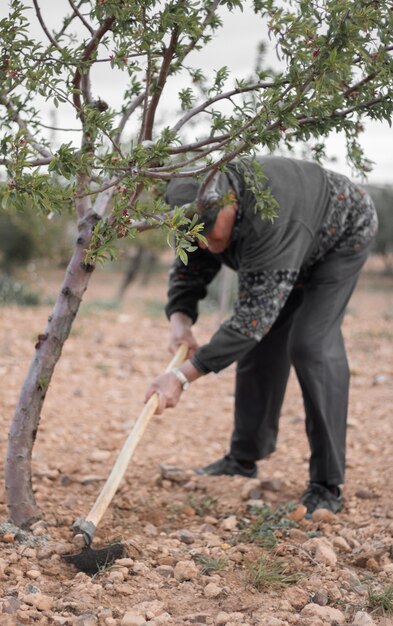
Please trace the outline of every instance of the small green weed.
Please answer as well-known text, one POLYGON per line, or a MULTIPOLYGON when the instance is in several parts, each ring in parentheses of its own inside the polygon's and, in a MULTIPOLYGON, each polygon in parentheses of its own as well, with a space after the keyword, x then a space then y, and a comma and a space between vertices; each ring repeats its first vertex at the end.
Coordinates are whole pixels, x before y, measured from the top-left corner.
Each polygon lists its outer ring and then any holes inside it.
POLYGON ((251 586, 259 591, 278 587, 297 582, 300 578, 299 574, 289 574, 285 572, 286 565, 277 561, 272 561, 262 556, 257 563, 245 562, 248 571, 247 574, 247 581, 251 586))
POLYGON ((91 580, 94 580, 107 571, 114 569, 118 566, 113 563, 106 563, 97 567, 97 572, 91 575, 91 580))
POLYGON ((277 537, 276 533, 296 526, 295 522, 287 518, 288 513, 296 508, 296 504, 290 503, 286 505, 278 507, 273 510, 268 504, 262 507, 254 510, 256 516, 252 524, 245 528, 240 535, 240 541, 251 543, 255 543, 267 549, 273 549, 277 542, 277 537))
POLYGON ((109 373, 111 366, 104 363, 97 363, 93 366, 95 366, 95 368, 99 370, 105 374, 109 373))
POLYGON ((393 584, 386 586, 380 593, 376 591, 369 587, 368 594, 368 601, 367 608, 371 609, 371 611, 376 613, 378 612, 384 615, 393 615, 393 584))
POLYGON ((202 554, 198 554, 194 556, 194 561, 201 566, 201 573, 205 575, 209 575, 213 572, 222 570, 226 567, 228 563, 227 559, 216 559, 202 554))
POLYGON ((217 503, 216 499, 210 496, 206 496, 200 497, 196 496, 193 492, 188 495, 188 501, 189 505, 193 508, 198 516, 203 516, 207 514, 216 507, 217 503))

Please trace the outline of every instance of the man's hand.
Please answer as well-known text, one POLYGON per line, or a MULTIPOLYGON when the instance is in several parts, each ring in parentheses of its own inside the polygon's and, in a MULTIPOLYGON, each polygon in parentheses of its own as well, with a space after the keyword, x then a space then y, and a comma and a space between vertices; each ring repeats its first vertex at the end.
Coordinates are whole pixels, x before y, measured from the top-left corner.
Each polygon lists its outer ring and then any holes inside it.
POLYGON ((192 332, 192 320, 186 315, 180 312, 174 312, 170 318, 170 329, 169 350, 173 355, 177 350, 180 344, 184 344, 188 346, 188 358, 191 358, 197 349, 198 348, 198 344, 192 332))
MULTIPOLYGON (((147 390, 145 398, 146 403, 155 392, 158 396, 158 406, 156 410, 156 414, 161 414, 166 408, 175 407, 179 401, 182 391, 182 384, 173 372, 167 372, 155 378, 152 382, 147 390)), ((186 360, 179 368, 190 383, 203 376, 203 373, 196 369, 190 360, 186 360)))
POLYGON ((175 407, 179 401, 182 390, 182 386, 176 375, 170 372, 160 375, 153 380, 146 393, 145 401, 147 402, 151 396, 156 392, 158 396, 158 405, 156 410, 156 414, 161 414, 167 407, 175 407))

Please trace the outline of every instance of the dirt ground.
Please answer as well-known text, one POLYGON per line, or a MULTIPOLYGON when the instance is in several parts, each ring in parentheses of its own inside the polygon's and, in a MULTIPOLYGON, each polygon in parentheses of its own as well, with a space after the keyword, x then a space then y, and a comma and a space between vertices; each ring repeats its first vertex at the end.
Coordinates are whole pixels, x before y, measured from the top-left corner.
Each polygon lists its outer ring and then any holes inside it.
MULTIPOLYGON (((379 260, 370 260, 345 316, 344 328, 352 376, 349 417, 347 478, 344 511, 338 515, 322 514, 307 522, 297 503, 306 486, 308 450, 304 429, 304 414, 298 384, 292 375, 284 405, 277 451, 259 465, 259 479, 193 476, 191 468, 214 460, 226 452, 232 419, 234 368, 199 380, 184 394, 178 407, 151 421, 121 485, 97 531, 95 547, 118 539, 127 547, 126 557, 92 577, 66 564, 60 555, 73 551, 71 524, 88 513, 143 405, 144 392, 151 377, 163 371, 168 362, 167 324, 163 314, 166 286, 165 267, 146 287, 138 283, 130 286, 121 305, 113 301, 122 276, 118 272, 96 271, 48 391, 34 452, 33 475, 35 493, 43 518, 28 534, 8 524, 2 470, 0 498, 0 626, 30 625, 87 626, 174 626, 179 625, 254 626, 393 625, 393 279, 381 276, 379 260)), ((37 335, 44 331, 51 304, 30 308, 0 308, 0 405, 2 466, 6 453, 7 433, 37 335)), ((203 343, 217 327, 217 312, 206 306, 197 325, 198 340, 203 343)), ((57 293, 63 272, 40 272, 35 276, 49 300, 57 293)))

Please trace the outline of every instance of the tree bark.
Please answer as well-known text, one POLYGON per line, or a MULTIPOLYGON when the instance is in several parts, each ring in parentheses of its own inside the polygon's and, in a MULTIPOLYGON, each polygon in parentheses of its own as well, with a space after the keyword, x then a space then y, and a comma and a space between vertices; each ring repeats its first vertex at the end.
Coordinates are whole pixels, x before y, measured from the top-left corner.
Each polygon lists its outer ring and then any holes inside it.
POLYGON ((32 487, 31 459, 33 447, 39 424, 42 406, 56 365, 60 357, 64 343, 68 337, 84 293, 88 285, 94 266, 84 264, 84 251, 90 242, 93 229, 100 217, 95 213, 91 213, 78 224, 79 234, 71 260, 67 268, 63 284, 59 293, 45 332, 38 337, 35 354, 23 385, 9 434, 9 441, 5 469, 5 477, 7 504, 10 521, 22 528, 28 527, 41 516, 35 500, 32 487))

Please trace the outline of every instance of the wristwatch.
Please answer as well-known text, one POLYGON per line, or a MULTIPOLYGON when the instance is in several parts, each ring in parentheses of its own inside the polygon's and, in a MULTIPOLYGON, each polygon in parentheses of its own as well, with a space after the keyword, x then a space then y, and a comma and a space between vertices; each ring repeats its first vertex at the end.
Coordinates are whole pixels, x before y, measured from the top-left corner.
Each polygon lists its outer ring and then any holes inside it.
POLYGON ((170 370, 177 378, 180 382, 182 386, 183 391, 184 390, 188 389, 190 384, 188 380, 181 370, 178 368, 174 368, 170 370))

